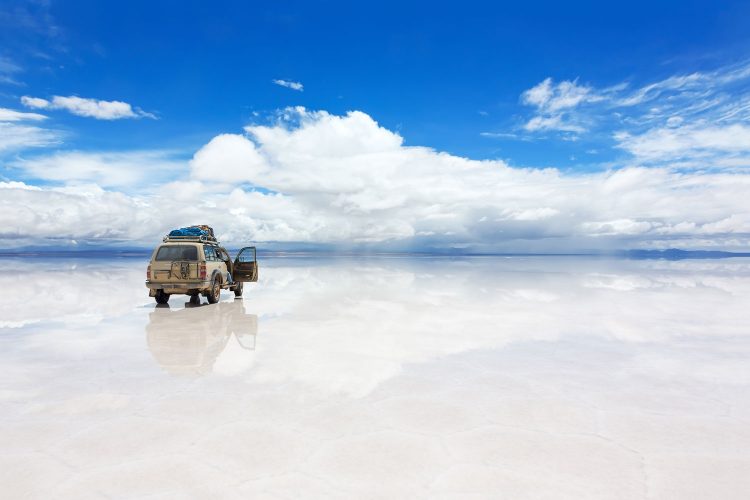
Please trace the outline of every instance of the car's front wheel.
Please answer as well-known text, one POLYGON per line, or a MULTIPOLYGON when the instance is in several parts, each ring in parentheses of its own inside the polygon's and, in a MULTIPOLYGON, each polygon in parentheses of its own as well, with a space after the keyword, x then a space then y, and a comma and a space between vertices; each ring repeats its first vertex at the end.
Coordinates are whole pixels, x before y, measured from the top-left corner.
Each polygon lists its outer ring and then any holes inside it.
POLYGON ((220 291, 221 289, 219 280, 216 278, 214 278, 207 296, 208 301, 210 304, 214 304, 218 302, 220 298, 220 291))
POLYGON ((169 299, 169 294, 167 294, 162 290, 157 290, 156 292, 155 299, 158 304, 167 304, 169 299))

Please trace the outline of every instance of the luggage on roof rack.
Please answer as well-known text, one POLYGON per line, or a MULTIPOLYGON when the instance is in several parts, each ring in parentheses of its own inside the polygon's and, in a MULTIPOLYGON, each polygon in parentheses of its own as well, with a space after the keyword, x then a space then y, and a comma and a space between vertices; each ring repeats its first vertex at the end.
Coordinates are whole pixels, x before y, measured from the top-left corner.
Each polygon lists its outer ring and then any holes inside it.
POLYGON ((195 226, 190 226, 172 230, 164 239, 163 241, 190 241, 213 242, 217 242, 212 227, 205 225, 199 225, 195 226))

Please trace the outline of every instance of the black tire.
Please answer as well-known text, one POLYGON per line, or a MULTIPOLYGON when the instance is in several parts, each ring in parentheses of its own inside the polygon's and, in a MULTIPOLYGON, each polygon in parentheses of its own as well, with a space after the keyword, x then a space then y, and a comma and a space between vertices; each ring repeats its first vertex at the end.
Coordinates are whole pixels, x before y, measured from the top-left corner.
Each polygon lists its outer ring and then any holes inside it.
POLYGON ((241 297, 243 293, 243 282, 238 282, 235 287, 234 290, 235 297, 241 297))
POLYGON ((207 295, 208 302, 211 304, 219 303, 221 287, 220 282, 218 278, 214 278, 212 282, 211 287, 207 295))
POLYGON ((156 293, 155 297, 154 297, 157 304, 167 304, 169 299, 169 294, 165 294, 163 290, 157 290, 156 293))

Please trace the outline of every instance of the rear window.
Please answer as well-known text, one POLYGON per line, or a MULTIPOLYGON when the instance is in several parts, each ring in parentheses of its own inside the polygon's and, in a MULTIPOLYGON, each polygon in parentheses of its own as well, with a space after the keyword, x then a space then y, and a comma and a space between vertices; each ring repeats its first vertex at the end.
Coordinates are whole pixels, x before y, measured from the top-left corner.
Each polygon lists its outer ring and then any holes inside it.
POLYGON ((168 246, 164 246, 160 247, 156 255, 155 260, 160 261, 189 260, 194 261, 198 261, 197 252, 197 247, 189 245, 172 245, 168 246))

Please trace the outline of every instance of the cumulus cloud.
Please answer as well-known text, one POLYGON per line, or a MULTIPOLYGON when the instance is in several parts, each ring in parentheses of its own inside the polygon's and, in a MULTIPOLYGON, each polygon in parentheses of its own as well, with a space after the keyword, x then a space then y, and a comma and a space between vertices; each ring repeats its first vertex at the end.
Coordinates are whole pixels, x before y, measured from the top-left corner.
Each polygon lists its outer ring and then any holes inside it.
POLYGON ((275 79, 271 81, 277 85, 284 87, 289 88, 293 90, 302 92, 304 89, 303 83, 288 80, 280 79, 275 79))
POLYGON ((267 168, 266 161, 258 152, 254 143, 244 136, 237 134, 222 134, 215 137, 195 154, 190 164, 193 177, 198 180, 211 183, 239 183, 248 182, 259 177, 267 168))
POLYGON ((21 99, 22 104, 30 108, 36 109, 65 110, 77 116, 88 117, 103 120, 114 120, 126 118, 141 118, 145 117, 149 118, 156 119, 155 115, 133 107, 128 103, 120 101, 108 101, 89 98, 83 98, 76 96, 53 96, 51 100, 36 97, 24 96, 21 99))
POLYGON ((249 241, 290 244, 369 245, 385 249, 457 248, 478 251, 551 251, 625 247, 710 246, 732 248, 750 244, 750 210, 746 202, 750 176, 742 171, 685 172, 669 168, 626 168, 612 171, 574 174, 551 169, 514 168, 501 161, 472 160, 423 147, 405 146, 400 135, 383 127, 365 113, 354 111, 341 116, 293 107, 274 125, 248 125, 246 135, 228 134, 217 136, 174 172, 177 180, 157 185, 151 193, 127 194, 89 186, 32 189, 16 185, 6 185, 0 215, 0 227, 13 227, 17 238, 46 238, 59 232, 80 241, 100 233, 148 245, 171 227, 198 221, 212 224, 228 245, 241 245, 249 241))
POLYGON ((107 191, 93 184, 75 187, 42 188, 19 182, 0 182, 0 218, 4 225, 0 231, 4 246, 14 246, 20 243, 30 244, 35 243, 66 241, 74 239, 84 241, 131 240, 153 235, 154 227, 158 227, 159 220, 163 214, 143 209, 150 205, 140 199, 117 192, 107 191))

